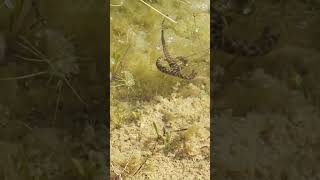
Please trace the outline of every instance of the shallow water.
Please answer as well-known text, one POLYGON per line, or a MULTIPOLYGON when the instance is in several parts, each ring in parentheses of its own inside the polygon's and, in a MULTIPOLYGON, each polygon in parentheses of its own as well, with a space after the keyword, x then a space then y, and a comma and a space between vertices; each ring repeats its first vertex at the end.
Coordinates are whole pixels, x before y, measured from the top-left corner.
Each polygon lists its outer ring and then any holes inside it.
POLYGON ((209 179, 209 75, 209 1, 145 1, 150 5, 170 17, 173 21, 165 19, 165 39, 171 56, 186 56, 189 61, 187 70, 193 69, 198 72, 197 77, 190 81, 180 79, 160 72, 155 65, 157 59, 163 56, 161 40, 161 23, 165 17, 160 14, 140 1, 123 1, 122 6, 111 6, 111 77, 111 165, 115 167, 111 171, 112 177, 121 176, 136 179, 146 178, 153 179, 160 177, 164 179, 177 179, 187 177, 193 178, 209 179), (128 167, 128 173, 121 174, 121 170, 126 163, 128 167), (198 161, 192 163, 189 157, 197 157, 198 161), (168 132, 163 135, 163 131, 168 132), (157 140, 157 131, 159 131, 157 140))

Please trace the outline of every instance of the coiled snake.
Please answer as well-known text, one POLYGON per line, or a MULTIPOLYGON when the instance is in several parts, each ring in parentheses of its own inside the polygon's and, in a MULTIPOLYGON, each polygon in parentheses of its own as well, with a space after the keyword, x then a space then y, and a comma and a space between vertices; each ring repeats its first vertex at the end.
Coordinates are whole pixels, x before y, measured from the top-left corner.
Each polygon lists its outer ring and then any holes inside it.
POLYGON ((164 73, 181 78, 182 79, 190 80, 194 78, 197 74, 194 70, 189 74, 187 75, 183 74, 182 71, 184 67, 188 66, 188 60, 185 58, 181 56, 173 58, 172 57, 169 53, 166 46, 164 35, 164 21, 166 20, 163 20, 162 23, 161 38, 164 57, 159 57, 156 62, 157 69, 164 73))
MULTIPOLYGON (((224 28, 226 24, 224 20, 224 16, 219 12, 213 8, 210 19, 211 19, 211 32, 210 30, 211 38, 211 43, 210 48, 212 53, 215 51, 220 50, 230 54, 241 56, 253 57, 254 56, 261 56, 265 55, 271 51, 276 43, 277 43, 279 38, 279 34, 272 34, 269 27, 265 27, 260 36, 256 40, 252 42, 237 40, 224 34, 224 28)), ((190 74, 186 75, 182 73, 182 69, 187 65, 188 60, 181 56, 174 58, 170 55, 166 47, 164 35, 164 27, 163 29, 164 19, 162 22, 161 38, 164 56, 157 59, 156 64, 158 70, 164 73, 169 75, 178 77, 182 79, 190 80, 194 78, 197 74, 193 69, 190 74)))

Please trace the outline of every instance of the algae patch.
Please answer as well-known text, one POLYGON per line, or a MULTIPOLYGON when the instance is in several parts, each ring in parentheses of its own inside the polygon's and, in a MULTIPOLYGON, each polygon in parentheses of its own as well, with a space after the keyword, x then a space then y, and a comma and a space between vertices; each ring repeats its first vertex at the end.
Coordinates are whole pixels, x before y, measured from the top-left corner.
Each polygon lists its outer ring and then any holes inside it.
POLYGON ((166 40, 169 52, 174 56, 185 56, 189 61, 189 65, 198 72, 198 77, 191 81, 187 81, 161 73, 155 66, 156 59, 163 56, 161 41, 161 23, 164 17, 144 4, 138 1, 123 1, 122 6, 111 6, 111 55, 110 59, 111 71, 111 165, 111 173, 113 177, 118 177, 136 179, 160 179, 179 179, 188 177, 193 178, 209 179, 209 139, 210 135, 209 104, 209 48, 210 44, 209 39, 210 26, 209 9, 209 1, 160 1, 144 1, 171 18, 178 23, 172 23, 170 20, 166 21, 166 40))

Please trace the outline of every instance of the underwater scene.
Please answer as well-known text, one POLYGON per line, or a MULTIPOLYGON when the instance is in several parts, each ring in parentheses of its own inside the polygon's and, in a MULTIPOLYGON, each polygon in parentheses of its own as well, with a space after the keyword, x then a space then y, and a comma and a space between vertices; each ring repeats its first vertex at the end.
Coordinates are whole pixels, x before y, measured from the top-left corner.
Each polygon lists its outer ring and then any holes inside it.
POLYGON ((110 167, 111 179, 210 179, 210 46, 210 0, 139 0, 135 1, 117 0, 111 0, 110 5, 110 113, 111 118, 110 125, 110 167))
POLYGON ((0 2, 0 101, 0 179, 7 180, 83 180, 106 179, 107 171, 107 123, 106 87, 107 75, 106 65, 107 53, 107 15, 106 10, 107 4, 103 1, 82 0, 72 1, 5 0, 0 2))
POLYGON ((211 30, 214 50, 211 54, 213 61, 211 67, 213 91, 213 112, 211 128, 213 159, 213 179, 233 179, 285 180, 320 179, 319 155, 320 101, 319 71, 320 63, 320 2, 316 0, 254 1, 255 0, 216 0, 210 11, 216 10, 215 17, 211 16, 214 29, 211 30))

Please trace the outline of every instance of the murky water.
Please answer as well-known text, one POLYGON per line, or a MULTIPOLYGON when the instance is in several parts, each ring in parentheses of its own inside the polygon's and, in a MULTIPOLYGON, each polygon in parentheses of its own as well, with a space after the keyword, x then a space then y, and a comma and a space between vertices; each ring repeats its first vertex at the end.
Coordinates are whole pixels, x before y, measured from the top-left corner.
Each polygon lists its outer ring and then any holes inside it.
POLYGON ((239 39, 252 40, 257 36, 263 27, 267 25, 271 27, 273 31, 280 33, 280 41, 268 55, 252 58, 231 56, 222 52, 216 52, 215 57, 215 66, 220 68, 219 77, 214 101, 215 107, 213 133, 215 144, 211 145, 216 148, 216 159, 213 165, 216 169, 214 178, 219 179, 311 179, 319 176, 311 172, 318 172, 319 168, 311 164, 319 163, 311 157, 317 156, 316 147, 313 143, 317 141, 318 135, 313 132, 318 132, 319 114, 319 90, 317 80, 319 76, 318 70, 319 64, 319 42, 315 31, 319 29, 319 3, 315 1, 283 1, 279 2, 261 1, 255 1, 254 13, 247 15, 233 15, 232 23, 227 29, 227 33, 239 39), (301 163, 307 168, 301 168, 301 163), (233 61, 233 65, 227 66, 233 61))
POLYGON ((68 2, 44 1, 28 1, 12 0, 13 9, 1 5, 0 16, 0 82, 1 86, 0 107, 1 137, 0 141, 1 151, 1 167, 0 175, 1 179, 95 179, 105 177, 105 137, 107 132, 105 128, 106 106, 105 98, 106 80, 106 69, 100 64, 107 59, 106 28, 106 13, 104 3, 89 1, 68 2))

